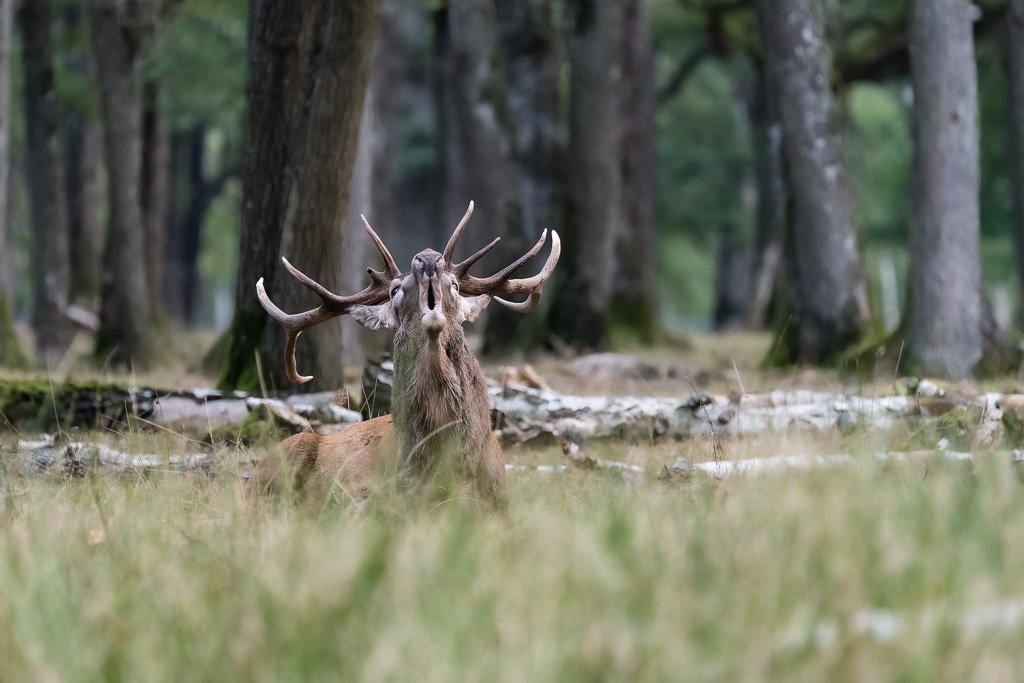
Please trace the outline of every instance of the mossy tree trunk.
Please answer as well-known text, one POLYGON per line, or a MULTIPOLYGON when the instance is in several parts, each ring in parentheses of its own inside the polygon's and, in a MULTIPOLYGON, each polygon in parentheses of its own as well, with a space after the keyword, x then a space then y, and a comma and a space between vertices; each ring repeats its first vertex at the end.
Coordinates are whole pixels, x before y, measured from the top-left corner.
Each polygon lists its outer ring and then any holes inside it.
POLYGON ((793 254, 787 277, 787 293, 792 316, 786 323, 787 333, 776 340, 777 358, 791 362, 826 363, 860 338, 868 317, 866 286, 853 220, 853 203, 840 149, 840 138, 834 127, 835 108, 830 81, 831 55, 826 42, 821 9, 814 0, 760 0, 756 5, 769 84, 778 105, 782 132, 782 145, 791 192, 791 243, 786 247, 793 254))
POLYGON ((13 277, 6 235, 9 164, 10 84, 10 70, 12 26, 12 0, 0 0, 0 366, 19 367, 26 363, 14 326, 13 310, 13 277))
MULTIPOLYGON (((320 301, 287 275, 277 260, 285 254, 294 265, 332 291, 342 291, 345 226, 352 172, 379 11, 379 0, 339 3, 327 0, 298 3, 291 0, 262 0, 251 7, 247 95, 248 103, 244 153, 240 262, 235 301, 235 314, 225 342, 224 365, 219 384, 224 387, 251 389, 259 387, 254 354, 261 354, 266 383, 271 390, 287 388, 284 367, 284 333, 258 304, 254 283, 263 276, 268 294, 287 313, 314 308, 320 301)), ((336 389, 343 381, 340 322, 335 319, 304 335, 296 350, 300 370, 317 378, 302 389, 336 389)))
POLYGON ((657 338, 659 326, 656 289, 657 269, 654 228, 655 187, 654 120, 655 111, 654 66, 648 14, 644 0, 625 0, 621 30, 622 68, 623 78, 620 92, 621 120, 621 139, 622 207, 619 221, 615 255, 615 275, 612 294, 612 314, 614 327, 639 342, 650 343, 657 338))
POLYGON ((24 101, 28 156, 28 183, 33 237, 32 258, 33 285, 35 292, 35 305, 33 315, 39 362, 45 364, 56 364, 70 343, 73 330, 64 314, 67 304, 70 270, 67 221, 59 138, 57 101, 53 95, 55 90, 53 41, 51 35, 52 14, 49 0, 26 0, 19 6, 18 17, 22 40, 22 60, 24 71, 24 101))
MULTIPOLYGON (((496 19, 499 41, 498 50, 503 58, 500 77, 504 85, 506 143, 515 165, 514 176, 507 189, 513 191, 497 221, 481 221, 506 230, 492 263, 504 266, 520 256, 537 240, 544 229, 562 230, 565 195, 560 172, 564 151, 559 138, 560 120, 558 81, 561 63, 559 36, 555 27, 555 4, 549 0, 534 2, 512 3, 496 3, 496 19)), ((513 349, 531 346, 542 340, 544 323, 540 313, 524 316, 499 306, 492 306, 487 318, 484 339, 484 353, 500 355, 513 349)), ((480 272, 486 271, 488 264, 484 264, 480 272)), ((482 234, 487 240, 494 235, 482 234)))
POLYGON ((110 212, 102 258, 100 325, 96 338, 96 354, 99 359, 121 367, 143 364, 148 360, 150 312, 140 191, 141 140, 138 67, 141 42, 155 20, 155 6, 138 0, 86 0, 86 10, 99 85, 109 206, 110 212))
POLYGON ((914 91, 915 151, 914 160, 915 178, 910 233, 908 352, 923 373, 954 378, 970 376, 982 355, 981 280, 979 245, 979 180, 980 176, 977 80, 972 31, 972 6, 968 0, 914 0, 911 7, 909 34, 911 74, 914 91))
POLYGON ((1010 139, 1009 159, 1012 183, 1013 219, 1013 233, 1017 254, 1017 269, 1022 302, 1024 302, 1024 0, 1010 0, 1006 13, 1007 35, 1007 71, 1009 116, 1007 125, 1010 139))
POLYGON ((621 51, 614 48, 621 42, 622 1, 575 0, 571 5, 573 23, 569 39, 570 79, 568 166, 570 170, 570 214, 563 237, 563 255, 558 267, 564 284, 555 291, 550 331, 566 344, 579 349, 599 348, 607 344, 617 236, 617 214, 621 207, 620 134, 622 73, 620 61, 621 51))

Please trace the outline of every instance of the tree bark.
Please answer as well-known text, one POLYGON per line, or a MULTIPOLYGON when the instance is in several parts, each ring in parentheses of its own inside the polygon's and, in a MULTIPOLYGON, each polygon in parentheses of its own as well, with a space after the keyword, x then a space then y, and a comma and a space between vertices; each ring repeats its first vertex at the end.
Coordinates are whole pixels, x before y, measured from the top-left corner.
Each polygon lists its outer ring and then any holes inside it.
POLYGON ((915 151, 914 166, 916 174, 910 227, 909 324, 909 350, 923 373, 958 378, 969 376, 982 355, 979 241, 979 135, 977 105, 977 82, 972 33, 971 4, 966 0, 916 0, 912 3, 909 32, 911 73, 914 90, 915 151))
POLYGON ((612 309, 616 326, 627 330, 641 342, 650 343, 654 341, 659 327, 656 290, 656 260, 654 252, 655 163, 654 140, 655 91, 653 54, 649 29, 649 20, 643 0, 625 0, 624 19, 621 25, 622 40, 621 137, 622 209, 615 253, 615 276, 612 295, 612 309))
POLYGON ((170 131, 165 112, 166 85, 158 75, 147 79, 142 88, 142 147, 140 189, 140 198, 144 231, 147 288, 149 293, 149 311, 152 318, 157 321, 163 308, 162 286, 167 234, 170 169, 170 131))
MULTIPOLYGON (((379 10, 379 0, 341 4, 325 0, 300 4, 285 0, 262 0, 255 9, 249 59, 248 98, 243 189, 240 266, 236 292, 236 312, 229 334, 227 361, 220 385, 241 388, 258 387, 253 353, 264 350, 262 364, 268 388, 282 389, 288 386, 284 371, 284 335, 278 323, 268 318, 256 299, 254 285, 263 276, 268 293, 282 309, 292 312, 315 307, 320 301, 290 278, 277 277, 283 270, 277 260, 283 253, 301 270, 334 292, 343 289, 344 235, 353 165, 379 10)), ((333 320, 308 333, 297 347, 298 366, 316 377, 302 389, 338 388, 343 382, 340 321, 333 320)))
POLYGON ((146 364, 149 349, 148 328, 150 313, 139 187, 140 177, 140 117, 138 75, 138 57, 142 36, 152 26, 153 8, 136 0, 87 0, 86 9, 99 87, 104 136, 104 158, 107 175, 108 199, 110 213, 102 260, 100 327, 96 339, 96 353, 99 358, 118 366, 146 364))
MULTIPOLYGON (((76 108, 67 112, 64 118, 65 148, 65 187, 70 259, 70 298, 72 302, 82 303, 92 308, 99 284, 98 175, 100 132, 98 125, 83 108, 76 108)), ((64 61, 67 69, 81 77, 93 77, 87 47, 74 47, 66 53, 64 61)), ((65 9, 64 21, 67 31, 75 30, 83 21, 81 7, 73 6, 65 9)))
POLYGON ((1012 180, 1013 234, 1017 255, 1017 266, 1021 301, 1024 302, 1024 0, 1009 0, 1006 17, 1007 29, 1007 70, 1009 119, 1008 128, 1010 141, 1009 160, 1012 180))
POLYGON ((14 326, 13 309, 13 277, 6 236, 9 171, 10 79, 12 31, 12 0, 0 0, 0 366, 19 367, 26 363, 14 326))
POLYGON ((782 145, 792 190, 791 241, 789 247, 793 259, 789 290, 792 319, 787 321, 777 347, 780 353, 775 360, 816 363, 828 362, 860 336, 868 315, 866 287, 853 219, 852 199, 842 159, 839 136, 833 128, 834 104, 829 79, 831 56, 825 41, 822 15, 814 0, 758 0, 757 9, 765 61, 773 94, 778 104, 783 136, 782 145))
POLYGON ((53 42, 51 36, 52 15, 49 0, 25 0, 17 13, 22 35, 22 58, 24 69, 24 99, 28 154, 28 181, 33 233, 32 271, 35 300, 33 318, 40 363, 47 364, 57 363, 71 341, 72 328, 64 316, 69 288, 69 267, 68 232, 59 142, 57 101, 55 95, 53 42))
POLYGON ((782 262, 783 244, 785 232, 787 194, 783 164, 781 123, 778 116, 778 105, 767 82, 768 78, 763 62, 755 64, 755 80, 753 97, 747 108, 754 139, 754 158, 757 192, 756 262, 751 281, 750 304, 748 310, 747 325, 753 329, 764 329, 777 287, 782 262))
MULTIPOLYGON (((400 2, 385 0, 382 7, 379 32, 366 91, 361 125, 359 130, 356 160, 354 165, 346 224, 348 245, 345 251, 344 276, 346 291, 358 291, 365 286, 365 268, 378 262, 379 254, 365 233, 360 216, 364 214, 395 255, 397 246, 392 238, 395 231, 395 182, 392 160, 394 148, 393 140, 397 135, 396 84, 401 81, 405 64, 402 54, 404 45, 398 24, 405 9, 400 2)), ((362 366, 367 357, 378 357, 389 347, 388 335, 368 330, 346 315, 342 320, 342 341, 345 365, 362 366)))
MULTIPOLYGON (((555 27, 555 5, 549 0, 535 2, 513 3, 495 3, 500 44, 496 48, 503 57, 503 73, 494 76, 504 82, 506 120, 505 141, 498 141, 510 151, 513 168, 508 170, 504 217, 505 232, 494 262, 509 263, 523 254, 539 237, 543 230, 562 230, 565 195, 560 174, 564 153, 560 143, 559 74, 559 36, 555 27)), ((544 324, 540 314, 525 316, 501 307, 492 307, 485 323, 484 353, 498 354, 538 343, 538 334, 544 324)))
POLYGON ((622 76, 620 50, 608 47, 620 44, 622 13, 622 1, 576 0, 572 5, 574 17, 569 49, 571 67, 569 113, 569 152, 571 210, 564 237, 563 259, 558 266, 565 283, 556 293, 551 324, 551 331, 565 343, 577 349, 597 348, 607 344, 617 230, 616 220, 621 206, 620 131, 621 107, 619 96, 622 76))

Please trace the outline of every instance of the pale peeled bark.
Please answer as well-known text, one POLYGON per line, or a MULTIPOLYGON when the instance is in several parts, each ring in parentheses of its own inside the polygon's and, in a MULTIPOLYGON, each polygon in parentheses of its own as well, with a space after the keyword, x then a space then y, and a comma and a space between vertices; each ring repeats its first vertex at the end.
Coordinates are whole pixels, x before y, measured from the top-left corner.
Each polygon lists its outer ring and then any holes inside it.
POLYGON ((915 0, 912 4, 909 39, 911 72, 914 89, 915 152, 914 161, 915 180, 910 228, 909 308, 908 349, 925 374, 955 378, 969 376, 982 355, 981 324, 981 281, 979 251, 979 140, 976 67, 974 57, 971 9, 969 0, 915 0))
POLYGON ((794 360, 817 363, 828 359, 857 339, 868 316, 865 280, 853 220, 853 203, 842 157, 840 138, 832 125, 835 108, 830 81, 831 55, 824 38, 823 18, 814 0, 758 0, 757 9, 770 88, 778 106, 782 132, 782 145, 792 191, 792 238, 788 246, 792 254, 789 293, 794 314, 791 324, 798 330, 794 360))

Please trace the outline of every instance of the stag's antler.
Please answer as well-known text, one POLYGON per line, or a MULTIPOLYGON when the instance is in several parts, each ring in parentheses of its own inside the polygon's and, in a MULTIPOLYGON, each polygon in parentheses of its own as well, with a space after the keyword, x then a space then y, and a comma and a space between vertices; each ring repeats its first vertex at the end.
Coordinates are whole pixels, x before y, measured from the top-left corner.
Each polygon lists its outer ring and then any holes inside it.
MULTIPOLYGON (((552 239, 551 252, 540 273, 530 278, 518 279, 510 279, 512 275, 540 252, 546 240, 548 230, 544 230, 540 239, 527 253, 499 272, 487 278, 477 278, 467 274, 468 269, 494 247, 501 238, 497 238, 467 259, 453 266, 452 271, 456 275, 462 295, 491 295, 499 303, 517 312, 526 313, 536 310, 539 304, 543 287, 553 271, 560 256, 560 240, 556 232, 552 231, 552 239), (520 303, 508 301, 500 297, 527 294, 527 300, 520 303)), ((455 245, 473 212, 474 205, 471 201, 467 212, 454 231, 443 253, 446 262, 450 262, 455 245)))
POLYGON ((285 360, 287 378, 295 384, 309 382, 314 377, 300 375, 296 368, 295 348, 298 337, 305 330, 333 318, 347 313, 355 305, 376 305, 388 300, 390 283, 401 274, 393 258, 381 239, 373 230, 365 217, 361 216, 365 229, 383 257, 385 270, 381 272, 367 267, 372 282, 366 289, 349 296, 336 295, 297 269, 282 257, 282 261, 290 273, 300 282, 317 294, 323 302, 318 308, 295 314, 287 314, 274 304, 266 294, 262 277, 256 284, 258 297, 265 310, 282 325, 286 332, 285 360))

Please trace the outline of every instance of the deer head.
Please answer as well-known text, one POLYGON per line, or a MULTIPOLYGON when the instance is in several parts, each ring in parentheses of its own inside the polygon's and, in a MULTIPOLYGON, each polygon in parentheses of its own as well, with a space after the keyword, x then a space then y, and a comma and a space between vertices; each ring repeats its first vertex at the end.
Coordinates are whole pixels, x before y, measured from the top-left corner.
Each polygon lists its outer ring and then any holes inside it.
POLYGON ((303 331, 337 316, 349 314, 361 324, 371 329, 387 328, 396 331, 396 347, 406 339, 435 343, 441 341, 445 331, 451 332, 463 322, 475 320, 492 299, 519 313, 533 312, 539 304, 543 287, 552 273, 560 255, 560 239, 553 231, 551 252, 541 272, 531 278, 512 279, 512 275, 541 251, 547 239, 547 229, 531 250, 499 272, 487 278, 478 278, 468 274, 468 270, 500 241, 500 237, 457 265, 451 262, 454 249, 473 212, 474 204, 470 202, 468 209, 441 254, 429 248, 414 256, 409 273, 402 274, 387 248, 365 218, 361 216, 366 231, 381 254, 385 265, 383 271, 366 268, 372 282, 367 288, 353 295, 341 296, 332 293, 297 269, 282 257, 282 262, 291 274, 320 297, 323 302, 318 308, 296 314, 285 314, 267 296, 261 277, 256 286, 259 300, 270 315, 281 323, 286 332, 286 374, 292 383, 305 383, 313 378, 298 374, 295 358, 295 343, 303 331), (526 300, 518 303, 502 298, 526 294, 526 300))
POLYGON ((312 379, 297 372, 294 346, 301 332, 334 317, 348 314, 369 329, 394 329, 395 365, 393 396, 394 425, 403 461, 421 473, 434 472, 439 457, 455 457, 453 471, 462 481, 469 481, 496 498, 503 492, 504 472, 500 451, 491 434, 487 390, 483 374, 465 339, 462 323, 476 319, 492 299, 523 314, 537 309, 543 288, 561 255, 558 234, 552 231, 551 252, 540 273, 530 278, 512 279, 515 273, 542 250, 547 238, 546 229, 532 249, 498 273, 482 279, 468 274, 469 269, 498 243, 498 238, 459 264, 452 261, 454 249, 473 212, 473 202, 441 253, 428 248, 414 256, 409 272, 402 274, 388 250, 363 216, 363 226, 383 257, 384 270, 367 269, 372 283, 359 293, 347 296, 333 294, 282 259, 290 273, 323 300, 318 308, 298 314, 284 314, 267 296, 261 279, 257 284, 258 297, 268 313, 282 324, 286 332, 286 373, 291 382, 300 383, 312 379), (505 298, 526 295, 525 301, 514 302, 505 298))

